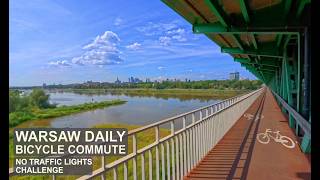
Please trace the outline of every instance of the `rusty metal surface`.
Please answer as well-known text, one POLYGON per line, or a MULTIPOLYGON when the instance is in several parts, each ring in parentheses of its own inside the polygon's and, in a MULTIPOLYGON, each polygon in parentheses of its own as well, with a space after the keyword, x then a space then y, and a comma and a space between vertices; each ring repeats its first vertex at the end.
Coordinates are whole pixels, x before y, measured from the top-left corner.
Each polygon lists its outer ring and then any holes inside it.
POLYGON ((258 118, 248 118, 248 116, 242 116, 238 121, 223 138, 201 161, 196 167, 192 169, 184 179, 188 180, 207 179, 257 179, 261 180, 268 179, 310 179, 310 158, 301 152, 297 143, 294 148, 288 148, 270 138, 269 144, 262 144, 257 139, 257 135, 266 131, 267 128, 273 131, 280 131, 281 135, 289 137, 294 141, 298 141, 295 136, 294 132, 289 128, 287 119, 282 113, 274 98, 268 89, 264 97, 260 96, 244 114, 255 115, 260 104, 262 103, 261 116, 257 115, 258 118))

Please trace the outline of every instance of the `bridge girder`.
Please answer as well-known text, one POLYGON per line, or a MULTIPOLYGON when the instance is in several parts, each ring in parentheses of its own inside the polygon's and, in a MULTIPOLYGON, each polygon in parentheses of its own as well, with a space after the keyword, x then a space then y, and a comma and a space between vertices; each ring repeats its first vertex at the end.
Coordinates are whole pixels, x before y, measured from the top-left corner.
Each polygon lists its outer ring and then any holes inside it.
MULTIPOLYGON (((221 52, 229 53, 233 58, 254 75, 265 83, 284 99, 289 105, 294 106, 298 112, 302 112, 302 103, 308 102, 307 90, 301 91, 302 87, 301 82, 303 77, 308 78, 306 70, 308 65, 304 65, 308 54, 306 49, 304 53, 305 55, 303 61, 300 60, 301 56, 301 47, 310 47, 303 41, 302 36, 305 36, 304 28, 309 26, 309 22, 300 17, 309 17, 310 14, 306 10, 307 5, 310 4, 311 0, 301 0, 293 1, 291 0, 279 1, 272 4, 264 4, 266 8, 259 8, 255 5, 250 4, 245 0, 240 0, 235 3, 227 3, 215 0, 194 1, 188 0, 179 0, 175 1, 167 0, 161 0, 186 19, 192 24, 192 29, 195 34, 203 33, 210 39, 217 43, 221 48, 221 52), (294 38, 297 40, 291 43, 294 38), (238 6, 236 11, 234 6, 238 6)), ((290 127, 296 126, 291 116, 289 115, 290 127)), ((306 152, 310 150, 310 145, 305 145, 302 149, 306 152)), ((304 137, 305 144, 310 144, 310 138, 304 137)), ((296 133, 299 134, 299 128, 296 127, 296 133)))

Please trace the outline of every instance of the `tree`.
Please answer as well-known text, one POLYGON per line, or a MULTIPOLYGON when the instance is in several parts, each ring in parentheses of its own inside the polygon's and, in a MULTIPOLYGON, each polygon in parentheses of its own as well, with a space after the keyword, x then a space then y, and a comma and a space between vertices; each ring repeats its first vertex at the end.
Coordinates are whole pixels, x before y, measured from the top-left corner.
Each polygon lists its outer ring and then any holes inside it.
POLYGON ((46 95, 44 91, 41 89, 33 89, 33 90, 29 96, 30 98, 30 104, 33 106, 40 108, 46 108, 50 107, 49 99, 49 95, 46 95))
POLYGON ((29 102, 28 97, 22 97, 20 96, 20 92, 16 90, 9 90, 9 113, 17 111, 23 111, 27 109, 29 104, 28 104, 29 102))
POLYGON ((9 94, 9 112, 13 112, 17 110, 17 107, 19 103, 19 92, 17 91, 11 91, 10 89, 9 94))

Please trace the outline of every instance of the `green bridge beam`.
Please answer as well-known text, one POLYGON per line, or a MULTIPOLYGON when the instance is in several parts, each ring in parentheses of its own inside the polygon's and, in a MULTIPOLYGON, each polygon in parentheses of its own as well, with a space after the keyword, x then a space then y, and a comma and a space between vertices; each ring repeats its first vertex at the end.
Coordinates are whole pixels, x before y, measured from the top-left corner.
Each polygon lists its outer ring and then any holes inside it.
POLYGON ((242 64, 246 67, 252 68, 258 71, 269 71, 273 72, 273 73, 277 71, 277 68, 265 67, 256 67, 250 64, 242 64))
POLYGON ((279 34, 279 36, 278 34, 276 38, 277 40, 277 45, 276 43, 277 48, 279 48, 282 41, 283 35, 284 34, 279 34))
POLYGON ((256 64, 260 65, 258 64, 266 66, 280 67, 281 65, 279 61, 275 60, 264 60, 262 59, 258 61, 258 63, 253 62, 246 58, 234 58, 234 61, 242 63, 256 64))
MULTIPOLYGON (((227 14, 219 7, 217 3, 210 0, 205 0, 205 2, 213 14, 217 17, 219 21, 221 26, 224 27, 228 27, 227 16, 227 14)), ((239 39, 236 35, 232 34, 231 35, 231 36, 236 43, 239 48, 243 50, 243 47, 239 39)))
POLYGON ((258 46, 256 41, 255 36, 254 34, 251 34, 253 44, 255 49, 258 49, 258 46))
POLYGON ((211 1, 212 0, 206 0, 204 1, 215 16, 216 16, 223 27, 227 27, 228 25, 225 19, 226 16, 220 8, 216 8, 218 7, 216 3, 211 1))
POLYGON ((284 15, 283 15, 286 20, 288 14, 289 14, 292 2, 292 0, 288 0, 284 1, 285 5, 284 6, 284 15))
POLYGON ((273 77, 276 71, 267 70, 261 69, 255 69, 257 68, 250 66, 241 64, 243 65, 241 66, 243 66, 249 71, 255 75, 261 80, 265 83, 269 82, 273 77))
MULTIPOLYGON (((286 19, 287 19, 287 15, 289 14, 292 2, 292 0, 285 0, 287 1, 283 1, 284 5, 284 9, 283 18, 286 19)), ((276 40, 277 40, 276 44, 278 48, 279 48, 282 41, 283 35, 284 34, 277 34, 276 40)))
POLYGON ((255 70, 257 69, 250 67, 252 66, 246 66, 246 65, 241 63, 241 66, 244 67, 250 72, 261 80, 261 81, 265 82, 265 78, 263 73, 260 71, 255 70))
POLYGON ((271 77, 266 73, 261 71, 259 71, 253 68, 247 67, 246 68, 246 69, 257 77, 265 83, 267 83, 271 77))
MULTIPOLYGON (((259 9, 251 9, 247 0, 239 0, 238 7, 240 12, 235 14, 234 19, 231 19, 231 15, 225 11, 224 4, 219 0, 204 0, 204 3, 207 7, 208 13, 206 10, 195 7, 189 1, 179 0, 174 1, 170 0, 162 0, 172 7, 193 25, 192 29, 195 34, 203 34, 218 44, 221 48, 221 52, 239 55, 247 55, 247 58, 234 58, 234 61, 238 62, 250 72, 271 88, 285 100, 291 106, 295 107, 299 114, 303 109, 301 108, 304 103, 303 94, 301 80, 304 70, 304 62, 301 55, 306 54, 301 48, 303 44, 304 30, 305 23, 301 22, 301 18, 304 13, 309 14, 306 10, 312 0, 284 0, 280 3, 276 5, 267 5, 271 8, 259 9), (261 42, 256 37, 260 35, 275 35, 275 41, 261 42), (217 22, 213 23, 205 17, 210 13, 216 17, 217 22), (241 34, 247 36, 247 40, 240 39, 241 34), (221 39, 217 39, 211 35, 216 35, 221 37, 221 39), (238 21, 233 24, 233 20, 238 21), (224 38, 228 36, 231 38, 224 38)), ((304 136, 301 147, 304 152, 310 151, 310 137, 304 136)), ((298 135, 301 128, 295 121, 290 113, 288 113, 290 127, 294 127, 298 135)))
POLYGON ((300 0, 299 3, 297 11, 296 18, 299 18, 301 14, 302 13, 305 6, 309 3, 311 3, 311 0, 300 0))
POLYGON ((249 20, 249 16, 247 8, 245 1, 246 0, 240 0, 239 3, 240 3, 240 7, 242 12, 242 14, 246 23, 247 23, 251 20, 249 20))
POLYGON ((262 27, 249 26, 241 27, 230 27, 224 26, 220 23, 208 23, 204 24, 194 24, 193 27, 193 33, 198 34, 205 33, 209 33, 228 34, 249 34, 247 33, 257 34, 297 34, 298 30, 299 29, 291 29, 293 30, 287 29, 287 27, 286 26, 278 27, 268 27, 267 29, 262 27))
POLYGON ((273 51, 269 50, 269 51, 264 50, 266 51, 255 50, 257 49, 242 50, 238 48, 227 48, 223 47, 225 48, 221 48, 221 52, 225 53, 236 54, 250 55, 261 56, 277 58, 282 58, 282 56, 277 52, 279 51, 273 51))
POLYGON ((257 77, 262 81, 265 82, 265 80, 262 75, 263 74, 261 74, 257 71, 253 69, 250 69, 246 68, 246 69, 257 77))
MULTIPOLYGON (((249 14, 248 11, 245 0, 240 0, 240 6, 242 13, 243 16, 246 23, 247 24, 251 23, 250 22, 249 14)), ((253 45, 255 49, 258 49, 258 46, 256 41, 255 36, 254 34, 250 33, 250 36, 252 40, 253 45)), ((258 56, 259 61, 260 60, 260 56, 258 56)), ((251 58, 248 55, 249 59, 251 58)), ((255 60, 257 61, 256 57, 255 60)))
POLYGON ((261 68, 259 68, 260 71, 265 72, 269 72, 271 75, 271 72, 274 76, 274 73, 278 70, 276 69, 268 69, 265 67, 261 68))
POLYGON ((251 65, 255 67, 260 67, 264 68, 264 67, 268 68, 269 67, 274 69, 275 68, 279 68, 276 66, 262 64, 258 64, 253 62, 241 62, 239 63, 251 65))

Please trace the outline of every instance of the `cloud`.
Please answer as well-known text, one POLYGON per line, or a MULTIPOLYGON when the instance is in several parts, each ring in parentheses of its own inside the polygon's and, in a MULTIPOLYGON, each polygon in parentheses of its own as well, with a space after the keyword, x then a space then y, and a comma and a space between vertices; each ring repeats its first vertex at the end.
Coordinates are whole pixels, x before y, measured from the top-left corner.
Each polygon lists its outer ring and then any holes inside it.
MULTIPOLYGON (((195 58, 207 59, 211 59, 214 57, 213 62, 221 58, 225 58, 231 56, 226 53, 221 53, 220 48, 217 46, 207 45, 198 46, 197 44, 191 45, 185 45, 181 43, 179 45, 171 46, 165 46, 157 44, 158 45, 147 45, 143 47, 145 51, 139 56, 145 60, 131 62, 125 63, 122 67, 130 68, 135 67, 140 67, 149 65, 153 64, 157 64, 159 65, 164 63, 164 61, 170 61, 170 63, 174 61, 178 62, 182 60, 184 61, 187 59, 191 61, 195 58)), ((192 68, 189 72, 190 73, 191 71, 196 72, 192 68)))
POLYGON ((98 35, 93 42, 88 44, 89 45, 84 46, 83 49, 88 49, 101 48, 105 48, 113 50, 115 50, 115 47, 120 41, 119 37, 114 32, 110 31, 106 31, 102 36, 98 35))
POLYGON ((173 22, 165 23, 159 23, 149 22, 144 26, 143 26, 136 28, 136 30, 143 33, 144 35, 149 36, 158 36, 159 38, 159 43, 162 45, 166 46, 170 45, 170 42, 184 42, 188 40, 188 35, 192 36, 193 34, 192 33, 188 31, 188 32, 183 28, 181 26, 178 22, 179 21, 171 21, 173 22))
POLYGON ((156 68, 159 70, 162 70, 166 68, 162 66, 160 66, 156 68))
MULTIPOLYGON (((181 44, 173 46, 156 45, 154 46, 147 46, 146 48, 146 52, 150 52, 157 51, 157 53, 149 54, 149 56, 153 56, 152 61, 168 60, 183 59, 195 57, 210 58, 214 57, 217 58, 230 57, 230 55, 226 53, 221 53, 219 47, 215 47, 210 45, 196 46, 197 45, 187 46, 181 44)), ((166 37, 165 39, 161 41, 163 41, 167 39, 166 37)))
POLYGON ((120 26, 123 22, 123 19, 122 19, 118 17, 118 19, 117 17, 114 21, 114 25, 116 26, 120 26))
POLYGON ((60 60, 62 61, 59 60, 57 61, 52 61, 48 63, 50 66, 61 67, 68 67, 72 65, 67 61, 65 60, 60 60))
POLYGON ((171 38, 176 40, 180 42, 188 41, 187 40, 187 35, 185 29, 181 28, 176 28, 178 29, 174 29, 166 32, 167 35, 171 35, 171 38))
POLYGON ((185 29, 181 28, 177 28, 179 29, 175 29, 173 30, 167 31, 167 34, 184 34, 185 33, 185 29))
POLYGON ((149 36, 156 35, 160 35, 167 31, 171 30, 178 27, 178 26, 175 22, 165 23, 158 23, 148 22, 147 25, 139 27, 136 28, 137 31, 144 33, 144 35, 149 36))
POLYGON ((188 40, 184 37, 180 35, 175 35, 171 37, 173 38, 171 39, 174 39, 180 42, 184 42, 188 40))
POLYGON ((128 49, 133 50, 137 50, 141 48, 141 44, 137 42, 134 43, 125 47, 128 49))
POLYGON ((162 46, 166 46, 170 45, 171 41, 171 38, 167 36, 162 36, 159 38, 159 42, 162 46))
POLYGON ((106 31, 103 35, 98 35, 93 42, 92 42, 88 44, 83 47, 83 50, 86 50, 81 56, 72 58, 72 60, 71 60, 73 64, 82 65, 100 65, 98 66, 107 65, 119 64, 124 61, 123 60, 120 56, 120 52, 117 47, 120 41, 119 37, 114 32, 110 31, 106 31))

